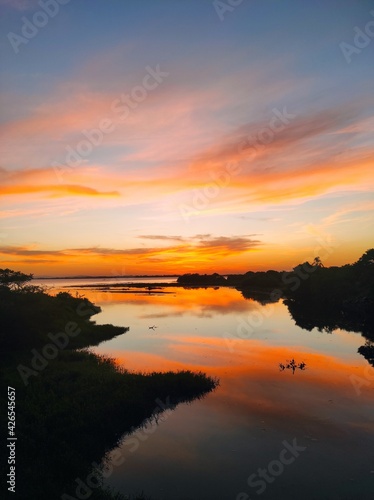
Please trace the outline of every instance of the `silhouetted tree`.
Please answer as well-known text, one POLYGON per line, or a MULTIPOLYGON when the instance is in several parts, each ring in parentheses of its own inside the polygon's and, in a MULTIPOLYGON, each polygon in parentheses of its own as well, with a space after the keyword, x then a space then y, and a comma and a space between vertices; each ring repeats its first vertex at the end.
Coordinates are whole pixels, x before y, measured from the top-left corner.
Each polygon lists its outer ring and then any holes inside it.
POLYGON ((374 266, 374 249, 370 249, 365 252, 355 264, 357 266, 371 267, 374 266))
MULTIPOLYGON (((295 267, 292 279, 299 277, 298 286, 287 288, 282 291, 286 297, 285 303, 297 325, 310 331, 315 327, 330 334, 336 329, 340 328, 350 331, 360 332, 367 339, 374 341, 374 249, 368 249, 356 263, 337 267, 321 267, 319 260, 315 259, 310 269, 305 263, 295 267), (309 273, 312 268, 313 272, 309 273)), ((367 345, 358 352, 368 355, 370 350, 367 345)))
POLYGON ((364 346, 361 346, 358 350, 359 353, 364 356, 367 361, 374 367, 374 345, 372 341, 367 340, 364 346))
POLYGON ((318 267, 325 267, 322 262, 319 256, 315 257, 313 262, 312 265, 318 267))
POLYGON ((11 290, 19 290, 26 286, 26 284, 30 282, 33 278, 33 274, 25 274, 18 271, 14 271, 8 268, 6 269, 0 269, 0 287, 5 287, 11 290))

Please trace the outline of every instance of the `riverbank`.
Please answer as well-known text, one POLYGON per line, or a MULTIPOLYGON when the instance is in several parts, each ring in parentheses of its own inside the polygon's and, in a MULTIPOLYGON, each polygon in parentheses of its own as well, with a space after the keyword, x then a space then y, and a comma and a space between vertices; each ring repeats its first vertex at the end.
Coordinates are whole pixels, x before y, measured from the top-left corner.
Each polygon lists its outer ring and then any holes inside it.
MULTIPOLYGON (((94 354, 85 348, 126 333, 129 328, 110 325, 96 325, 90 318, 101 310, 86 298, 62 292, 53 297, 38 288, 14 287, 3 284, 0 288, 0 339, 2 346, 2 368, 0 374, 3 387, 14 387, 16 406, 16 499, 82 498, 82 490, 86 491, 86 497, 122 500, 121 495, 102 489, 104 469, 101 464, 104 455, 116 446, 122 438, 153 419, 160 419, 162 414, 173 410, 180 403, 202 397, 217 386, 218 381, 201 373, 187 371, 160 373, 133 373, 119 367, 113 359, 94 354)), ((7 427, 7 395, 4 389, 1 394, 1 426, 7 427)), ((8 470, 7 457, 1 457, 1 467, 4 478, 8 470)))
MULTIPOLYGON (((173 410, 179 403, 189 401, 202 396, 216 387, 217 382, 201 373, 184 372, 152 373, 146 374, 132 373, 118 367, 111 358, 94 355, 88 351, 68 351, 60 352, 58 358, 49 363, 42 372, 31 378, 27 387, 22 382, 13 362, 2 369, 2 379, 5 386, 15 387, 16 393, 17 479, 17 497, 23 499, 34 498, 43 499, 58 498, 65 493, 77 498, 77 478, 87 485, 86 477, 94 473, 96 488, 88 486, 98 494, 101 490, 101 470, 98 466, 106 452, 116 446, 124 434, 129 434, 152 418, 161 418, 163 412, 173 410)), ((25 356, 18 356, 18 361, 26 364, 25 356)))

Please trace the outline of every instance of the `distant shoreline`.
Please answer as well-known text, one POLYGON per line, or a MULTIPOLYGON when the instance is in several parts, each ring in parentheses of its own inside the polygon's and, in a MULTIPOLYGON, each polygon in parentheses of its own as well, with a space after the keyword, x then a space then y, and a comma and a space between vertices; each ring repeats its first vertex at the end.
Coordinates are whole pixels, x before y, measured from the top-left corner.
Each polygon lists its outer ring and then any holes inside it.
POLYGON ((213 285, 214 284, 197 285, 193 284, 189 285, 177 283, 168 283, 156 282, 152 283, 142 282, 135 283, 127 282, 122 283, 117 283, 109 284, 97 283, 65 286, 65 288, 93 288, 102 289, 103 292, 107 289, 118 288, 145 288, 155 290, 164 288, 168 287, 175 288, 206 288, 233 287, 233 284, 213 285))
POLYGON ((146 278, 177 278, 181 275, 174 274, 172 275, 122 275, 100 276, 102 275, 94 276, 84 276, 86 275, 78 276, 63 276, 57 277, 53 276, 47 277, 33 277, 33 280, 44 280, 73 279, 71 280, 80 279, 114 279, 121 278, 125 279, 146 278))

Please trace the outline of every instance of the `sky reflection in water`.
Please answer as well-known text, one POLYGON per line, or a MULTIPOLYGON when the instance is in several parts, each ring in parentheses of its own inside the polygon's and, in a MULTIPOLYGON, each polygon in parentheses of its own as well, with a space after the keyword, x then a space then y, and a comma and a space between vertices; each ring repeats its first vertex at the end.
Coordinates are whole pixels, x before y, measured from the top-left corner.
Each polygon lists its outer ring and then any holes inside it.
POLYGON ((278 458, 286 439, 290 444, 296 437, 298 445, 307 447, 299 457, 267 486, 260 498, 279 499, 286 498, 369 499, 374 488, 373 433, 374 370, 356 350, 365 342, 359 334, 337 331, 332 334, 304 331, 295 325, 286 308, 281 302, 264 306, 252 300, 245 300, 238 291, 229 288, 188 290, 177 288, 162 294, 136 293, 132 294, 84 292, 86 296, 98 302, 103 309, 96 322, 130 326, 129 332, 96 348, 95 352, 109 354, 127 369, 145 371, 186 369, 199 370, 220 378, 221 387, 201 401, 181 405, 157 427, 149 425, 147 435, 141 429, 135 433, 138 443, 136 451, 127 437, 120 448, 125 458, 123 465, 116 467, 107 482, 124 493, 132 493, 143 490, 155 499, 236 499, 241 492, 248 494, 248 498, 257 498, 257 488, 247 486, 248 477, 278 458), (279 370, 279 364, 291 359, 306 363, 306 371, 279 370), (238 332, 248 332, 243 325, 251 317, 262 323, 245 339, 238 338, 238 332), (351 381, 351 375, 364 377, 367 382, 358 395, 351 381))

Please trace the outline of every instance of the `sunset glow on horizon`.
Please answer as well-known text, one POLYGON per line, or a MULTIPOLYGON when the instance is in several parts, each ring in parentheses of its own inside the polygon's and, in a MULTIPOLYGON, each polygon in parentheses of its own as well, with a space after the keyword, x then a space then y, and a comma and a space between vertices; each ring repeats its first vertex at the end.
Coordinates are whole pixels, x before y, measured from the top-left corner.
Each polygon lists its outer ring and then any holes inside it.
POLYGON ((42 9, 36 0, 0 0, 2 32, 23 35, 24 43, 8 35, 1 40, 3 68, 1 79, 0 266, 40 276, 180 274, 191 272, 243 273, 252 270, 287 270, 319 255, 326 266, 355 262, 373 243, 374 131, 373 78, 374 28, 367 29, 367 44, 346 56, 341 43, 354 45, 355 26, 363 31, 374 21, 373 3, 369 1, 351 2, 245 1, 219 15, 212 1, 143 0, 135 3, 116 1, 73 1, 59 4, 58 12, 26 39, 23 19, 33 20, 42 9))

